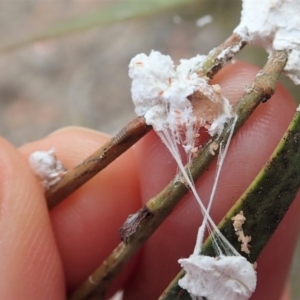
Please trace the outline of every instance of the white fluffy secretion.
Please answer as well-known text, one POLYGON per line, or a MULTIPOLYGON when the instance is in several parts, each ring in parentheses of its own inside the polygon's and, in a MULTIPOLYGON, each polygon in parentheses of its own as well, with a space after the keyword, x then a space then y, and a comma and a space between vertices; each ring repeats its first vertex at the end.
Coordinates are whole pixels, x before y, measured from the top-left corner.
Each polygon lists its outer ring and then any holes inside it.
POLYGON ((300 84, 300 17, 300 0, 243 0, 243 6, 240 25, 233 31, 238 34, 245 40, 255 45, 264 47, 269 54, 273 50, 290 50, 288 61, 284 69, 287 76, 296 84, 300 84))
MULTIPOLYGON (((148 57, 146 54, 139 54, 132 59, 129 66, 129 75, 132 80, 132 99, 135 105, 135 111, 137 115, 144 116, 147 124, 152 125, 156 132, 161 132, 169 129, 174 137, 177 143, 182 143, 187 153, 193 148, 195 128, 199 122, 199 118, 194 114, 192 102, 187 98, 197 90, 207 99, 209 99, 210 104, 206 101, 205 105, 213 105, 218 106, 217 116, 210 122, 208 132, 212 135, 221 133, 225 124, 232 116, 231 107, 228 100, 214 90, 214 87, 208 84, 206 79, 198 76, 197 71, 200 70, 205 57, 198 55, 192 59, 180 61, 180 65, 175 68, 174 63, 169 55, 163 55, 159 52, 153 50, 148 57), (185 128, 185 142, 182 141, 182 128, 185 128)), ((203 126, 205 125, 208 118, 203 117, 203 126)))
POLYGON ((186 275, 179 281, 179 285, 189 291, 189 293, 195 297, 200 296, 210 300, 218 300, 222 299, 227 300, 246 300, 250 298, 256 287, 256 274, 252 265, 242 256, 220 256, 215 258, 201 255, 193 255, 186 259, 180 259, 179 262, 186 272, 186 275))
POLYGON ((217 286, 219 295, 228 295, 228 298, 207 298, 211 299, 218 299, 233 300, 248 299, 256 287, 256 273, 253 267, 246 259, 242 258, 239 254, 219 230, 209 214, 216 190, 219 177, 237 119, 232 112, 231 107, 227 99, 221 95, 219 86, 209 85, 206 79, 199 77, 198 72, 201 68, 205 57, 199 55, 189 60, 181 60, 180 64, 176 69, 171 58, 153 50, 149 56, 141 53, 132 59, 129 66, 129 75, 132 79, 132 96, 136 113, 145 118, 147 124, 152 125, 155 130, 174 158, 186 182, 198 203, 204 218, 203 222, 199 229, 194 253, 188 258, 179 260, 186 272, 185 277, 179 281, 180 286, 188 291, 192 297, 197 299, 207 295, 213 295, 217 286), (205 208, 189 175, 185 169, 179 152, 178 145, 182 146, 185 150, 189 160, 191 151, 194 147, 195 135, 200 127, 205 127, 211 135, 220 134, 225 125, 234 115, 234 121, 230 129, 230 135, 224 150, 221 142, 220 148, 217 172, 208 206, 205 208), (218 260, 207 256, 198 255, 201 249, 206 228, 210 231, 214 230, 213 243, 218 260))
POLYGON ((203 212, 201 202, 194 185, 190 188, 201 207, 204 219, 198 231, 194 253, 188 258, 180 259, 178 261, 185 270, 186 274, 178 283, 182 288, 187 290, 194 300, 201 299, 205 297, 210 300, 224 299, 225 300, 245 300, 249 299, 256 288, 257 276, 254 266, 238 253, 216 226, 209 214, 214 198, 222 167, 226 156, 233 132, 234 127, 237 117, 235 117, 227 143, 224 150, 221 143, 217 166, 217 170, 209 201, 206 212, 203 212), (215 236, 212 234, 212 241, 217 256, 213 258, 205 255, 199 255, 201 252, 206 226, 210 232, 215 231, 215 236))
POLYGON ((55 154, 56 152, 55 147, 47 151, 38 151, 34 152, 30 155, 28 159, 30 166, 34 173, 42 179, 43 186, 48 189, 59 181, 64 174, 65 174, 66 170, 61 162, 57 159, 55 154))

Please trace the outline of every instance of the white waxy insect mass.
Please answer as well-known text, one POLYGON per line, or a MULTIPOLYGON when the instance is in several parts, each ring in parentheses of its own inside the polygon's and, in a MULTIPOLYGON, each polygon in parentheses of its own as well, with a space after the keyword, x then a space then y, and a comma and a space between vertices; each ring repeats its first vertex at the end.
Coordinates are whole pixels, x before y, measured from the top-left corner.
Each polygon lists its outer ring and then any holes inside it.
POLYGON ((219 86, 214 87, 208 84, 206 78, 200 77, 198 73, 206 56, 198 55, 190 60, 181 60, 179 65, 175 68, 174 63, 169 55, 164 55, 156 51, 152 51, 148 57, 146 54, 139 54, 132 59, 129 66, 129 75, 133 81, 131 90, 132 94, 132 99, 135 105, 135 111, 137 115, 144 116, 147 124, 152 125, 156 132, 161 131, 170 130, 177 143, 182 144, 188 154, 194 148, 194 133, 202 126, 208 128, 208 132, 212 135, 221 133, 225 124, 232 116, 231 106, 228 101, 219 91, 219 86), (188 97, 194 94, 194 98, 189 99, 188 97), (185 132, 184 136, 181 134, 183 130, 185 132))
POLYGON ((233 113, 229 101, 223 96, 219 85, 209 85, 207 78, 199 75, 205 57, 200 55, 188 60, 181 60, 179 66, 175 67, 171 57, 152 50, 149 56, 142 54, 135 56, 131 61, 129 67, 129 76, 133 79, 131 91, 136 113, 145 118, 147 124, 151 125, 171 153, 177 164, 181 173, 181 181, 189 187, 200 207, 204 219, 199 229, 194 252, 189 258, 178 260, 187 273, 179 282, 180 286, 188 291, 192 297, 197 299, 209 295, 209 299, 222 299, 214 296, 216 287, 218 287, 218 295, 229 295, 224 300, 236 300, 249 299, 256 286, 256 273, 251 263, 241 256, 217 228, 209 213, 214 197, 219 177, 233 132, 237 116, 233 113), (182 158, 178 147, 183 147, 186 153, 188 162, 197 154, 198 146, 196 142, 200 126, 206 128, 210 135, 220 135, 224 128, 224 124, 233 121, 229 128, 230 136, 224 148, 223 142, 212 146, 211 153, 219 148, 219 158, 216 177, 207 209, 202 203, 195 186, 184 166, 182 158), (215 231, 213 242, 215 253, 219 260, 208 256, 200 255, 206 228, 210 231, 215 231))
POLYGON ((265 48, 268 53, 270 53, 274 50, 285 50, 289 51, 289 55, 287 63, 284 69, 285 73, 295 84, 300 85, 300 29, 300 0, 243 0, 243 6, 240 24, 236 28, 234 32, 238 34, 246 41, 252 44, 265 48))
POLYGON ((60 161, 56 158, 56 152, 55 147, 47 151, 38 151, 34 152, 29 156, 28 160, 31 168, 34 172, 37 175, 43 180, 43 184, 46 189, 48 189, 52 186, 59 181, 66 171, 64 167, 60 161))
POLYGON ((188 291, 191 295, 204 297, 210 300, 230 299, 231 300, 246 300, 250 298, 256 287, 256 273, 252 265, 243 256, 220 256, 216 258, 200 255, 193 255, 186 259, 180 259, 179 262, 186 272, 186 274, 179 282, 180 286, 188 291))

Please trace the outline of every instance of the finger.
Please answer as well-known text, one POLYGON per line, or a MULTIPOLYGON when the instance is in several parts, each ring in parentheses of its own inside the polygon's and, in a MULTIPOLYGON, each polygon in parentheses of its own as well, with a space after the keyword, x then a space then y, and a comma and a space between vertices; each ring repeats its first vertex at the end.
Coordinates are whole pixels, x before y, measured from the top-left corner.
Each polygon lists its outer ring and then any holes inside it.
MULTIPOLYGON (((90 275, 120 242, 119 229, 129 214, 134 213, 140 206, 139 188, 135 162, 131 151, 128 151, 117 160, 70 196, 50 212, 52 224, 63 263, 68 289, 70 291, 90 275)), ((56 148, 58 157, 68 169, 81 162, 108 140, 108 136, 91 130, 76 128, 67 128, 53 134, 40 141, 25 145, 19 150, 26 157, 35 150, 49 150, 52 146, 56 148)), ((130 274, 135 263, 131 263, 113 289, 119 287, 130 274)))
POLYGON ((64 281, 61 263, 55 243, 46 206, 42 192, 26 162, 14 148, 4 140, 0 139, 0 222, 0 299, 65 299, 65 290, 64 281))
POLYGON ((287 284, 286 284, 282 293, 280 300, 289 300, 291 299, 291 295, 290 286, 287 284))
MULTIPOLYGON (((268 103, 258 106, 258 108, 233 139, 223 168, 211 214, 217 224, 255 177, 266 161, 276 146, 287 127, 295 111, 295 104, 284 90, 279 87, 276 93, 268 103)), ((181 202, 163 224, 154 234, 144 247, 140 263, 125 293, 125 299, 156 299, 179 271, 178 258, 189 256, 193 251, 197 229, 202 221, 200 210, 190 193, 181 202)), ((299 207, 298 197, 281 225, 258 261, 258 287, 253 299, 278 299, 285 281, 299 225, 296 215, 299 207), (294 228, 290 233, 287 228, 294 228), (280 241, 281 246, 275 246, 280 241)), ((150 198, 159 192, 174 176, 177 170, 174 161, 155 134, 151 133, 144 138, 135 148, 141 188, 141 196, 144 203, 150 198)), ((246 64, 237 63, 234 65, 230 65, 220 72, 214 82, 220 84, 224 94, 233 104, 241 97, 246 86, 251 84, 259 70, 246 64)), ((215 163, 213 163, 197 183, 197 189, 201 198, 205 203, 209 197, 215 173, 215 163)))

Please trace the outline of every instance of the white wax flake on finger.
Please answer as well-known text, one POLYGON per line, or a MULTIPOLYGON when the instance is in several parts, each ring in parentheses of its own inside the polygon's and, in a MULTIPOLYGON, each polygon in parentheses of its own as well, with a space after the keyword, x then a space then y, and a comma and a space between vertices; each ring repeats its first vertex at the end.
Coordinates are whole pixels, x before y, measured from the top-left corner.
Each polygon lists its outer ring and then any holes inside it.
POLYGON ((170 130, 177 143, 182 144, 187 152, 191 151, 194 147, 194 135, 199 127, 206 127, 211 135, 218 134, 222 132, 224 125, 232 116, 232 110, 228 100, 215 88, 207 82, 206 78, 200 77, 197 72, 201 69, 205 56, 198 55, 188 60, 181 60, 179 65, 175 68, 174 63, 169 55, 164 55, 156 51, 152 51, 149 56, 143 54, 139 54, 132 59, 129 66, 129 76, 133 79, 131 91, 134 104, 137 115, 144 116, 147 124, 152 126, 156 132, 170 130), (192 95, 191 99, 187 98, 192 95), (184 141, 183 138, 183 130, 184 132, 184 141))
POLYGON ((36 175, 40 177, 43 181, 43 186, 48 189, 60 180, 63 175, 65 174, 66 170, 60 161, 57 159, 55 154, 56 152, 55 148, 53 148, 48 151, 38 151, 34 152, 29 156, 28 160, 31 168, 36 175))
POLYGON ((250 298, 256 287, 256 272, 252 264, 243 257, 241 256, 222 256, 214 258, 212 257, 201 255, 192 255, 188 258, 179 260, 179 262, 186 273, 184 277, 178 282, 181 287, 189 292, 192 297, 205 297, 210 300, 218 300, 222 299, 227 300, 246 300, 250 298))
POLYGON ((243 0, 243 6, 240 25, 233 31, 238 34, 245 40, 253 44, 264 47, 269 54, 273 50, 286 50, 290 51, 287 63, 284 70, 287 76, 291 78, 295 84, 300 84, 300 17, 300 0, 243 0))

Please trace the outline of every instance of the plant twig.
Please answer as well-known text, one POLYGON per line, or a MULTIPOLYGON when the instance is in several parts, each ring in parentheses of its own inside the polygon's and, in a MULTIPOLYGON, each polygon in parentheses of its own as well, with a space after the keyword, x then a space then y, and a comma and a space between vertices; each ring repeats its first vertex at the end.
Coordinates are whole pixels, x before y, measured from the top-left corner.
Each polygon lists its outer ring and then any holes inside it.
MULTIPOLYGON (((187 187, 175 178, 156 196, 149 200, 146 205, 133 215, 130 215, 120 230, 122 241, 95 272, 81 285, 75 291, 69 299, 74 300, 88 299, 92 296, 97 295, 97 299, 102 299, 108 286, 129 260, 138 250, 171 212, 180 200, 188 191, 187 187)), ((287 53, 283 51, 275 51, 269 58, 264 68, 256 77, 251 88, 247 90, 241 100, 236 107, 236 112, 238 115, 238 120, 235 128, 235 132, 241 127, 261 101, 262 102, 271 97, 275 90, 276 83, 279 75, 284 68, 287 58, 287 53)), ((201 149, 201 151, 189 166, 189 171, 194 181, 200 177, 210 163, 215 157, 210 153, 210 148, 213 143, 219 144, 222 141, 227 140, 229 133, 227 126, 219 138, 215 137, 209 140, 201 149)))
MULTIPOLYGON (((48 203, 48 208, 51 209, 58 204, 65 198, 106 167, 134 144, 147 133, 151 130, 150 126, 146 125, 144 119, 140 117, 138 117, 126 125, 119 133, 103 146, 76 167, 66 172, 59 182, 46 191, 45 195, 48 203)), ((206 61, 199 72, 200 73, 209 77, 212 78, 220 68, 226 64, 245 44, 239 36, 234 34, 218 47, 211 51, 207 57, 206 61)))
POLYGON ((80 164, 66 173, 59 182, 46 192, 46 196, 48 208, 51 209, 69 195, 107 166, 140 139, 144 135, 151 130, 151 127, 145 124, 144 118, 138 117, 129 123, 115 136, 80 164))
POLYGON ((215 74, 243 48, 247 43, 237 34, 233 33, 231 36, 218 47, 211 50, 207 58, 205 63, 203 64, 202 69, 203 73, 209 78, 213 78, 215 74))

